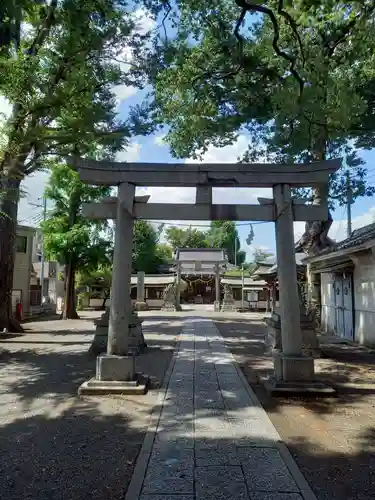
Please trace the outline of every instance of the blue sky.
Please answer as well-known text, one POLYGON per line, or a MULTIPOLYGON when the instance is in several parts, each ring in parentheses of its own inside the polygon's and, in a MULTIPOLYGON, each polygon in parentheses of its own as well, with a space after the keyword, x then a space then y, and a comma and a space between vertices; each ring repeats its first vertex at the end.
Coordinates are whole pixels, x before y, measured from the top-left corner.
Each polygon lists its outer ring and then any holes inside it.
MULTIPOLYGON (((163 133, 158 133, 147 137, 135 137, 127 150, 120 153, 119 160, 133 162, 181 162, 185 160, 177 160, 171 156, 168 145, 163 142, 163 133)), ((19 221, 24 224, 37 225, 42 211, 28 202, 38 203, 38 198, 42 196, 47 174, 38 172, 23 184, 28 194, 20 203, 19 214, 19 221)), ((255 237, 250 248, 246 243, 246 239, 249 232, 249 224, 241 222, 237 225, 242 249, 246 250, 249 260, 254 248, 275 251, 274 227, 273 223, 254 224, 255 237)), ((243 188, 239 189, 214 189, 214 202, 231 203, 256 203, 257 196, 270 195, 269 190, 243 188)), ((203 161, 216 162, 234 162, 245 150, 251 136, 242 133, 235 144, 221 149, 212 147, 208 151, 203 161)), ((181 202, 194 203, 194 188, 150 188, 146 190, 151 196, 151 201, 159 202, 176 203, 181 202)), ((352 206, 353 225, 354 229, 375 221, 375 198, 361 198, 352 206)), ((335 220, 330 233, 331 238, 339 240, 346 237, 346 212, 344 208, 338 208, 333 215, 335 220)), ((369 182, 375 186, 375 151, 362 151, 361 156, 365 159, 369 173, 369 182)), ((125 117, 130 106, 140 102, 143 92, 139 92, 122 100, 119 105, 119 116, 125 117)), ((304 223, 295 223, 295 233, 296 239, 302 234, 304 223)), ((207 221, 191 222, 192 226, 196 227, 208 225, 207 221)), ((184 221, 176 221, 175 224, 187 227, 191 223, 184 221)))
MULTIPOLYGON (((175 159, 170 155, 168 146, 162 141, 163 137, 161 133, 146 137, 135 137, 127 150, 120 153, 118 159, 122 161, 137 162, 184 162, 175 159)), ((30 204, 40 203, 39 199, 43 194, 45 184, 48 178, 47 174, 39 172, 25 181, 23 186, 27 194, 20 202, 19 211, 19 222, 23 224, 37 226, 41 218, 41 209, 30 204)), ((249 232, 249 224, 239 223, 238 228, 242 249, 246 250, 249 260, 255 247, 275 251, 274 227, 273 223, 261 224, 254 225, 255 238, 250 248, 246 243, 246 238, 249 232)), ((203 161, 216 162, 234 162, 245 151, 251 136, 242 133, 233 145, 220 149, 211 147, 205 155, 203 161)), ((270 195, 270 190, 248 189, 243 188, 238 190, 230 189, 214 190, 214 203, 256 203, 257 196, 265 196, 270 195)), ((184 188, 149 188, 148 192, 151 196, 151 201, 164 202, 177 202, 194 203, 194 189, 184 188)), ((375 221, 375 200, 371 198, 361 198, 352 206, 353 229, 357 228, 375 221)), ((131 87, 122 86, 115 89, 118 100, 118 110, 120 118, 125 118, 130 107, 142 101, 144 92, 131 87)), ((338 208, 333 215, 335 220, 330 233, 331 238, 339 240, 346 237, 346 214, 344 208, 338 208)), ((369 173, 369 183, 375 186, 375 150, 362 152, 361 155, 366 162, 369 173)), ((153 27, 153 21, 141 14, 141 30, 153 27)), ((303 232, 304 223, 295 223, 295 237, 298 238, 303 232)), ((0 97, 0 112, 9 113, 9 105, 0 97)), ((208 225, 207 221, 198 222, 192 222, 192 226, 203 225, 208 225)), ((130 57, 125 47, 123 57, 130 57)), ((176 221, 176 224, 183 224, 188 227, 186 222, 176 221)))

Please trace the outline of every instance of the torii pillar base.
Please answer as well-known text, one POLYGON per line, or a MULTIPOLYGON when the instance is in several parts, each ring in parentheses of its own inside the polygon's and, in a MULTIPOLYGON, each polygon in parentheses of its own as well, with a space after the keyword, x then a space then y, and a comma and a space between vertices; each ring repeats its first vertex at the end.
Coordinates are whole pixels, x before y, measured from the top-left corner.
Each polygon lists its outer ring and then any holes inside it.
POLYGON ((136 301, 134 307, 135 310, 138 311, 144 311, 149 309, 148 304, 144 301, 136 301))
POLYGON ((106 354, 97 357, 96 370, 96 377, 84 383, 78 388, 78 396, 115 395, 142 395, 146 393, 149 385, 149 379, 135 372, 135 360, 134 355, 122 356, 110 355, 106 354))
MULTIPOLYGON (((109 308, 107 308, 105 312, 99 319, 95 320, 96 329, 92 343, 89 350, 89 355, 97 356, 107 352, 109 317, 109 308)), ((136 355, 144 351, 147 347, 142 329, 142 320, 135 314, 131 312, 129 320, 129 329, 130 345, 129 349, 136 355)))
POLYGON ((314 372, 314 358, 305 355, 297 356, 285 355, 280 351, 275 349, 272 354, 274 363, 274 373, 265 384, 267 391, 273 396, 302 396, 331 397, 337 393, 333 388, 316 379, 314 372))

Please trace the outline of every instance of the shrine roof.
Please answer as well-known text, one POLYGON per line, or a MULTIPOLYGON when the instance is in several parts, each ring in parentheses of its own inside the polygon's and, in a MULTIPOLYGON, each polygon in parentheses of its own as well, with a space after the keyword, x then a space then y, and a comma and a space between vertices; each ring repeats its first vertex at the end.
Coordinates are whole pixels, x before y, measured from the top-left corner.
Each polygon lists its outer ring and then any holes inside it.
POLYGON ((185 262, 190 263, 194 262, 221 263, 226 263, 227 261, 226 255, 224 249, 206 248, 180 248, 176 250, 175 257, 176 262, 185 262))

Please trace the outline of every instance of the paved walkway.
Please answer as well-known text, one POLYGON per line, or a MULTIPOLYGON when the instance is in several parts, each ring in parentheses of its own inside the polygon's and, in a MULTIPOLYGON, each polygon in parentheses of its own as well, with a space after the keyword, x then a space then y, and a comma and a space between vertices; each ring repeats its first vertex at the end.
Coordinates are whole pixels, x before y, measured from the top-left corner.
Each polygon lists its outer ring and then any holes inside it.
POLYGON ((222 338, 211 319, 188 318, 185 322, 182 332, 180 348, 177 354, 154 433, 147 435, 128 493, 126 500, 315 500, 314 496, 271 422, 235 365, 233 357, 226 348, 222 338))

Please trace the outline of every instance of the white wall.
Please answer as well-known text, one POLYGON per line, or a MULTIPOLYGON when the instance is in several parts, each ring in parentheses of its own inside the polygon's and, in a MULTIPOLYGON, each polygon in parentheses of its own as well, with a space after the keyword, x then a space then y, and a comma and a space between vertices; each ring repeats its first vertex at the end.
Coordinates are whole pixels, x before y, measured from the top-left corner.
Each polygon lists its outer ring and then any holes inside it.
POLYGON ((28 313, 30 306, 30 282, 32 267, 32 260, 33 230, 17 227, 17 236, 25 236, 27 239, 27 244, 26 253, 15 252, 15 260, 13 280, 13 290, 21 290, 21 299, 24 312, 28 313))
POLYGON ((326 333, 331 334, 335 334, 335 314, 336 316, 335 302, 334 285, 333 287, 334 280, 334 276, 330 273, 321 273, 321 320, 322 328, 326 333))
POLYGON ((354 293, 355 315, 355 340, 362 344, 373 346, 375 345, 375 261, 371 255, 360 257, 355 259, 354 279, 354 293))

